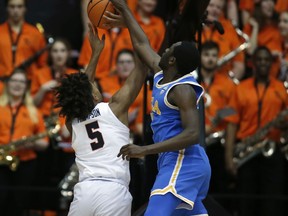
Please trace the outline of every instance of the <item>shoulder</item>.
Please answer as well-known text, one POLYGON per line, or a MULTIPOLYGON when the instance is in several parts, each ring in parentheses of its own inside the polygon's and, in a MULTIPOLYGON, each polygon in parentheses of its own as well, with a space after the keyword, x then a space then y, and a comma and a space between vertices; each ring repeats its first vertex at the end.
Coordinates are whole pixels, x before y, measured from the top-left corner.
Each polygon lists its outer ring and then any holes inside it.
POLYGON ((163 19, 157 16, 153 15, 151 17, 151 21, 156 24, 156 25, 165 27, 165 25, 163 19))
POLYGON ((46 80, 51 78, 51 70, 49 66, 45 66, 39 69, 34 70, 32 75, 32 79, 42 80, 46 80))
POLYGON ((254 86, 254 78, 250 78, 246 79, 240 82, 238 86, 238 88, 244 88, 254 86))
POLYGON ((30 24, 26 22, 23 24, 23 29, 24 27, 25 31, 29 32, 29 34, 37 35, 39 36, 43 36, 41 32, 40 34, 40 32, 35 26, 30 24))
POLYGON ((1 23, 0 26, 0 33, 2 33, 6 30, 8 30, 7 25, 8 27, 7 22, 3 22, 5 23, 1 23))
POLYGON ((286 90, 286 89, 283 82, 278 80, 274 78, 271 78, 270 81, 271 85, 280 90, 283 90, 284 93, 286 90))
POLYGON ((190 84, 186 83, 176 83, 171 89, 169 92, 169 98, 170 98, 174 101, 179 103, 180 102, 191 99, 195 99, 196 101, 196 92, 192 86, 190 84))
POLYGON ((233 82, 231 78, 230 79, 227 75, 219 74, 221 73, 216 73, 215 76, 215 81, 220 84, 225 88, 232 88, 236 86, 234 82, 233 82))

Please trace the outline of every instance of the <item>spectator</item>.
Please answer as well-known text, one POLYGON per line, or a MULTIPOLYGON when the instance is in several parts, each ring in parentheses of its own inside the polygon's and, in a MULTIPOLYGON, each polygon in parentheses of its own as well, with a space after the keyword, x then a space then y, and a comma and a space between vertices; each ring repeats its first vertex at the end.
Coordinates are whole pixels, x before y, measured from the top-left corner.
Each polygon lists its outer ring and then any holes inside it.
MULTIPOLYGON (((41 114, 34 105, 28 89, 29 89, 26 72, 18 69, 12 73, 6 84, 4 92, 0 99, 0 145, 5 145, 20 139, 25 136, 28 137, 44 132, 45 128, 43 118, 41 114)), ((16 149, 16 152, 12 153, 12 154, 20 159, 20 163, 16 171, 11 171, 7 165, 3 164, 3 160, 0 167, 0 184, 2 189, 5 187, 27 187, 32 186, 35 177, 36 159, 37 156, 35 151, 44 150, 48 145, 48 141, 44 138, 32 142, 30 141, 25 142, 16 149)), ((20 192, 16 190, 11 192, 10 190, 1 191, 0 196, 0 201, 1 215, 6 216, 18 216, 22 215, 24 209, 29 202, 29 190, 24 190, 20 192)))
MULTIPOLYGON (((9 76, 12 72, 14 68, 18 66, 41 49, 44 48, 46 44, 45 39, 41 33, 33 26, 29 24, 25 21, 26 5, 26 0, 6 0, 6 7, 8 15, 6 22, 0 25, 0 76, 9 76)), ((32 69, 38 68, 44 66, 46 62, 47 55, 43 54, 45 55, 40 56, 36 63, 32 64, 28 71, 30 77, 32 69)))
POLYGON ((202 45, 201 55, 201 59, 202 65, 201 72, 203 80, 201 84, 204 88, 206 97, 205 109, 206 141, 207 148, 206 151, 213 171, 211 178, 209 191, 212 193, 227 193, 228 189, 228 177, 225 168, 224 146, 221 142, 222 137, 211 139, 209 135, 216 132, 221 132, 225 131, 227 125, 224 116, 219 115, 221 111, 228 107, 229 100, 230 100, 235 90, 235 85, 231 79, 226 76, 217 72, 217 65, 219 48, 218 44, 212 41, 207 41, 202 45))
POLYGON ((284 81, 288 82, 288 11, 284 12, 283 11, 280 15, 280 18, 278 26, 282 37, 282 45, 281 62, 281 71, 280 76, 279 78, 284 81))
MULTIPOLYGON (((117 56, 116 64, 116 68, 114 71, 110 72, 110 76, 104 77, 104 78, 100 80, 100 85, 102 90, 103 100, 106 102, 110 100, 113 94, 115 94, 123 85, 135 66, 135 59, 133 51, 128 49, 122 49, 124 50, 120 50, 117 56)), ((131 132, 135 132, 135 121, 138 115, 139 110, 142 105, 143 99, 143 91, 141 91, 138 96, 130 107, 128 111, 129 128, 133 131, 131 132)))
MULTIPOLYGON (((212 40, 216 42, 220 46, 219 56, 220 58, 239 47, 241 43, 239 38, 231 22, 223 17, 223 12, 225 1, 223 0, 211 0, 207 8, 208 14, 207 19, 211 21, 220 21, 225 29, 225 33, 222 35, 216 30, 215 26, 211 25, 207 25, 203 28, 202 39, 203 43, 208 40, 212 40)), ((241 79, 244 74, 244 55, 245 54, 241 53, 237 55, 228 63, 229 65, 223 66, 220 71, 220 72, 224 74, 228 74, 228 71, 231 70, 233 71, 237 79, 241 79)))
MULTIPOLYGON (((235 143, 238 139, 241 143, 245 143, 246 138, 255 135, 256 131, 261 130, 264 126, 270 122, 286 107, 288 107, 288 96, 282 83, 269 75, 271 64, 272 66, 272 55, 267 47, 258 47, 253 56, 253 60, 255 69, 254 73, 254 77, 245 80, 238 85, 234 94, 230 102, 231 107, 235 108, 236 114, 227 118, 228 123, 226 134, 226 166, 229 171, 235 175, 238 171, 239 189, 240 193, 253 195, 258 194, 270 196, 271 195, 279 195, 283 194, 284 186, 284 158, 282 155, 277 144, 274 154, 270 158, 265 157, 261 154, 257 155, 244 164, 237 171, 233 159, 233 151, 235 143)), ((263 199, 259 203, 255 200, 242 199, 240 209, 241 216, 260 216, 283 215, 283 206, 279 200, 263 199)), ((267 136, 264 137, 279 143, 280 134, 278 130, 270 130, 267 136)), ((282 126, 286 123, 282 122, 277 125, 282 126)))
POLYGON ((33 72, 31 88, 31 92, 33 96, 35 105, 36 105, 45 117, 50 116, 53 111, 54 97, 52 92, 52 88, 56 87, 58 85, 58 81, 62 78, 64 74, 70 74, 76 72, 76 70, 69 67, 70 59, 70 45, 66 40, 62 39, 56 39, 53 44, 49 52, 48 62, 48 66, 42 68, 33 72))
POLYGON ((272 52, 274 59, 270 74, 271 76, 276 77, 278 76, 280 64, 279 59, 281 51, 281 38, 279 30, 277 26, 277 20, 275 17, 275 4, 273 0, 262 0, 256 4, 254 14, 252 18, 250 16, 249 23, 245 25, 243 31, 248 34, 251 38, 251 46, 248 50, 248 54, 251 55, 258 46, 266 46, 272 52))

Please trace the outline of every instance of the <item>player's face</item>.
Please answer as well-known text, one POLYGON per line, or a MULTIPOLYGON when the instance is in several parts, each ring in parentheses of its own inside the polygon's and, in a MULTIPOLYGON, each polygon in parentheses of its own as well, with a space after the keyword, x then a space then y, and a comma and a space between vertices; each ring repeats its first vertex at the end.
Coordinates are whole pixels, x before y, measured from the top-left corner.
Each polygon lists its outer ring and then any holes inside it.
POLYGON ((66 65, 69 55, 68 49, 64 43, 60 41, 56 41, 53 45, 50 52, 52 63, 54 66, 58 66, 61 67, 66 65))
POLYGON ((24 20, 26 9, 25 5, 25 1, 23 0, 9 0, 8 3, 7 8, 8 18, 13 20, 14 22, 18 22, 22 20, 24 20))
POLYGON ((135 66, 135 62, 133 56, 129 53, 122 53, 118 58, 116 66, 117 73, 120 78, 124 80, 128 79, 127 78, 130 74, 134 68, 135 66))
POLYGON ((288 12, 285 12, 281 13, 279 21, 279 28, 280 32, 283 37, 288 37, 288 12))
POLYGON ((217 68, 218 54, 218 50, 216 49, 206 49, 208 50, 203 50, 201 54, 201 61, 203 69, 204 69, 208 72, 212 72, 217 68))
POLYGON ((270 69, 272 64, 272 58, 269 53, 265 50, 260 50, 256 55, 254 58, 254 64, 256 72, 257 75, 264 76, 268 76, 269 74, 270 69))
POLYGON ((211 0, 207 8, 208 14, 207 18, 211 21, 218 20, 221 15, 222 15, 225 2, 223 1, 225 0, 211 0))
POLYGON ((138 0, 138 5, 140 9, 141 7, 141 11, 142 10, 146 13, 150 14, 151 12, 152 14, 155 9, 157 4, 157 0, 138 0))
POLYGON ((10 95, 15 98, 19 98, 24 96, 27 86, 27 80, 24 74, 22 73, 14 73, 10 78, 7 84, 7 88, 9 95, 10 95))
POLYGON ((173 57, 174 48, 177 46, 181 45, 182 42, 178 42, 173 44, 168 48, 167 47, 161 57, 159 64, 159 67, 164 70, 168 69, 170 65, 170 63, 169 63, 171 59, 171 57, 173 57))

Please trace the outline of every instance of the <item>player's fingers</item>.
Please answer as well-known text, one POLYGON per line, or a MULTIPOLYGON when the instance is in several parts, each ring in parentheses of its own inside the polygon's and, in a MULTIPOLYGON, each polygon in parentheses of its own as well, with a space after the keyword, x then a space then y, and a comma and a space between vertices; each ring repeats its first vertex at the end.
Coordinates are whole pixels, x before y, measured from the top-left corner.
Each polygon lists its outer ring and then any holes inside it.
POLYGON ((123 146, 122 146, 117 156, 118 157, 120 157, 122 155, 123 157, 123 154, 127 153, 127 145, 123 146))
POLYGON ((108 24, 117 22, 118 20, 104 15, 102 16, 106 19, 105 23, 107 24, 108 22, 108 24))
MULTIPOLYGON (((109 12, 111 11, 106 11, 104 12, 108 15, 106 16, 109 16, 109 18, 119 19, 120 17, 121 16, 116 14, 109 12)), ((105 14, 104 15, 105 17, 105 14)))

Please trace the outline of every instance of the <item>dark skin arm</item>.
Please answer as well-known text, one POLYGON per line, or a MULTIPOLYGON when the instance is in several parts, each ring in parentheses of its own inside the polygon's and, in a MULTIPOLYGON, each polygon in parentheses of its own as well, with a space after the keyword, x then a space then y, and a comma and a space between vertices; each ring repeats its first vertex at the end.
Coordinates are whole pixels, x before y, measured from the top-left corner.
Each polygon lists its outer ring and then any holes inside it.
POLYGON ((156 154, 163 152, 174 151, 180 150, 190 146, 190 145, 197 144, 199 140, 199 119, 198 112, 196 104, 196 94, 192 86, 186 84, 175 86, 170 92, 168 96, 168 101, 173 105, 178 107, 180 112, 181 119, 183 131, 178 135, 165 141, 150 145, 144 146, 138 146, 133 144, 129 144, 122 147, 118 155, 118 157, 122 156, 123 159, 135 158, 139 158, 145 156, 145 155, 156 154))
POLYGON ((91 48, 92 48, 92 55, 89 63, 85 71, 88 77, 90 82, 94 83, 95 79, 96 67, 98 63, 99 57, 104 47, 105 41, 105 35, 103 35, 101 41, 98 36, 97 28, 93 27, 93 26, 90 22, 89 24, 89 29, 88 36, 91 48))
MULTIPOLYGON (((96 88, 95 77, 96 67, 98 63, 99 57, 104 47, 105 41, 105 36, 103 35, 101 40, 99 39, 97 30, 90 22, 88 25, 89 29, 88 36, 91 48, 92 48, 92 53, 91 58, 89 64, 86 69, 85 72, 87 75, 92 85, 96 88)), ((72 133, 72 127, 71 122, 70 120, 66 120, 65 124, 71 135, 72 133)), ((100 93, 100 91, 98 91, 98 95, 96 95, 97 98, 101 98, 102 97, 100 93)))
POLYGON ((127 126, 129 125, 128 116, 128 110, 131 105, 134 101, 138 95, 145 80, 145 78, 147 74, 147 70, 144 65, 140 62, 139 58, 136 55, 135 60, 135 67, 131 73, 128 77, 124 84, 119 91, 116 92, 112 97, 109 102, 109 105, 111 109, 115 115, 121 122, 127 126))
MULTIPOLYGON (((120 12, 124 20, 127 27, 128 27, 133 45, 133 47, 139 56, 149 68, 156 72, 160 71, 159 62, 161 57, 153 50, 147 37, 138 23, 135 19, 127 5, 125 1, 126 0, 110 0, 118 11, 120 12)), ((119 14, 118 16, 111 13, 107 11, 105 15, 105 16, 108 21, 105 25, 111 25, 109 26, 113 27, 118 24, 117 23, 118 18, 119 20, 119 14)))

